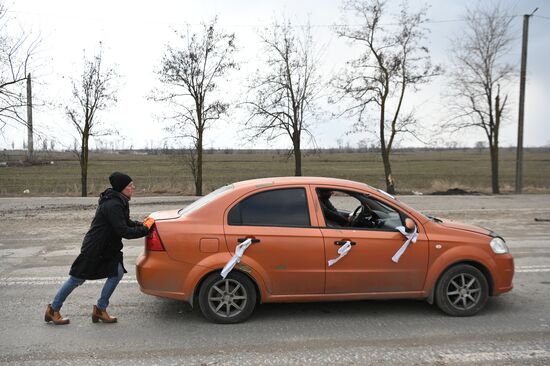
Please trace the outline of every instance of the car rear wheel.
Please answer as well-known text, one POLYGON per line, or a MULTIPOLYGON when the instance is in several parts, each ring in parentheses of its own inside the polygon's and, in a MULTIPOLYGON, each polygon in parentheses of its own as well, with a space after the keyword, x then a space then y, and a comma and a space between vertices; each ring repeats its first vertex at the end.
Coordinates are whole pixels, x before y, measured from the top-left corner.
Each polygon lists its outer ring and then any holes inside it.
POLYGON ((486 278, 482 272, 473 266, 462 264, 449 268, 441 277, 436 288, 436 303, 441 310, 446 313, 453 316, 469 316, 474 315, 480 311, 486 304, 488 299, 488 283, 486 278))
POLYGON ((213 273, 206 278, 201 287, 199 293, 199 306, 201 311, 205 318, 213 322, 220 323, 237 323, 246 320, 253 312, 256 302, 256 292, 252 281, 245 275, 239 272, 233 271, 224 279, 217 273, 213 273))

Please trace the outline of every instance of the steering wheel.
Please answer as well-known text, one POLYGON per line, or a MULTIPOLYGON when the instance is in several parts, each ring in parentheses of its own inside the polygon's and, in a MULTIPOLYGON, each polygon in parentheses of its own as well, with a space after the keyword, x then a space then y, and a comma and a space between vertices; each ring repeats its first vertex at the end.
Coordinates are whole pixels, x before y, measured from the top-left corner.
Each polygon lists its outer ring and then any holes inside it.
POLYGON ((360 219, 363 215, 365 210, 365 208, 363 205, 359 205, 353 212, 352 217, 351 215, 352 219, 350 221, 350 227, 354 227, 358 223, 360 219))
POLYGON ((354 211, 352 215, 352 218, 349 225, 353 227, 360 225, 374 228, 383 226, 383 222, 375 212, 367 206, 363 205, 359 205, 354 211), (369 215, 370 217, 362 222, 366 215, 369 215))

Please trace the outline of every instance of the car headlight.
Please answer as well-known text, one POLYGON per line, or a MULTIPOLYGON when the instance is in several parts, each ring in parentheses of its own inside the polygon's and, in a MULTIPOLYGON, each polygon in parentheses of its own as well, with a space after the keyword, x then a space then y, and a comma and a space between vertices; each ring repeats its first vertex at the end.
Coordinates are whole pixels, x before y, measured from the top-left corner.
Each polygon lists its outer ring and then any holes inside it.
POLYGON ((496 237, 491 240, 490 245, 492 249, 495 254, 505 254, 509 252, 509 250, 503 239, 499 237, 496 237))

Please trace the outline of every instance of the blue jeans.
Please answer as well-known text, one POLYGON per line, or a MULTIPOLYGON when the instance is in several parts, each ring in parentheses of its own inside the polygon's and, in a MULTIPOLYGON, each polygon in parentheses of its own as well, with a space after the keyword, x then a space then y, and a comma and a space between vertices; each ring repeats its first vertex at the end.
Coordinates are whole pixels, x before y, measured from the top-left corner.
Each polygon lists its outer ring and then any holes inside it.
MULTIPOLYGON (((97 307, 104 310, 108 307, 110 298, 124 274, 123 264, 119 263, 117 276, 112 277, 108 277, 102 289, 100 297, 97 302, 97 307)), ((65 300, 72 292, 75 288, 83 284, 86 280, 71 276, 68 278, 58 291, 51 305, 54 311, 59 311, 61 308, 65 300)))

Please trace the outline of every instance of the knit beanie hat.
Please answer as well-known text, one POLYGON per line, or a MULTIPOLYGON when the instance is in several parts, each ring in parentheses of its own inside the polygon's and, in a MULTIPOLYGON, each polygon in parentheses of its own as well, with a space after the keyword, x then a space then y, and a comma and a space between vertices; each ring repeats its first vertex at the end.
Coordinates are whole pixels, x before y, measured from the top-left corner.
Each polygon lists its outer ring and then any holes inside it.
POLYGON ((119 172, 114 172, 109 176, 109 180, 112 187, 115 191, 120 192, 131 182, 132 182, 132 178, 126 174, 119 172))

